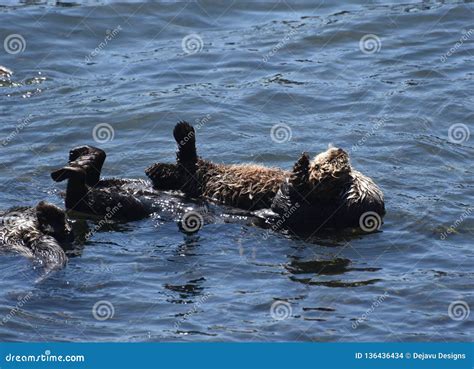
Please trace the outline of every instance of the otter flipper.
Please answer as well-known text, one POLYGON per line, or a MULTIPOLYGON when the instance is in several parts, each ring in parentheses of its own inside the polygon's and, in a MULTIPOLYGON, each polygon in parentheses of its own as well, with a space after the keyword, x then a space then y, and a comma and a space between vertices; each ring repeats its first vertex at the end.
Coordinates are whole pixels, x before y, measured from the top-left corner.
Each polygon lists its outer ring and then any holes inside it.
POLYGON ((92 146, 84 145, 72 149, 69 154, 69 166, 82 168, 86 173, 86 184, 89 186, 94 186, 99 182, 102 168, 106 158, 106 153, 102 150, 98 148, 92 146))
POLYGON ((294 164, 292 172, 289 179, 289 183, 297 192, 304 193, 308 189, 309 171, 310 160, 308 154, 304 151, 301 156, 295 164, 294 164))
POLYGON ((59 182, 70 178, 79 174, 84 175, 87 186, 95 186, 99 181, 102 167, 106 158, 106 155, 104 151, 95 147, 89 146, 83 146, 77 147, 71 150, 69 154, 69 161, 68 165, 51 173, 51 176, 54 181, 59 182))
POLYGON ((78 167, 66 166, 62 168, 51 172, 51 177, 55 182, 59 182, 72 178, 86 178, 86 173, 84 169, 78 167))
POLYGON ((196 143, 195 136, 195 131, 192 125, 184 121, 177 123, 173 131, 173 135, 178 145, 177 156, 177 163, 186 166, 190 163, 195 164, 197 161, 196 143))

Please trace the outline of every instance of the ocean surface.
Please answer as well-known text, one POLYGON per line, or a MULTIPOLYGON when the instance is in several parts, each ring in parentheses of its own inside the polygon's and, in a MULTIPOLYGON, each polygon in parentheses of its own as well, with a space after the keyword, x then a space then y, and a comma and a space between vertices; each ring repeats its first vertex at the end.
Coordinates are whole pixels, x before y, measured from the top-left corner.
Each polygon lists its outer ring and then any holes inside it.
POLYGON ((360 4, 351 1, 259 2, 203 1, 198 3, 89 1, 0 1, 0 64, 14 72, 12 76, 0 78, 0 180, 1 186, 0 209, 34 204, 43 199, 63 206, 60 194, 66 186, 52 182, 48 173, 65 163, 70 148, 84 144, 99 146, 109 154, 102 175, 144 179, 144 168, 156 161, 175 161, 172 128, 179 119, 195 124, 200 156, 222 163, 256 162, 289 169, 303 150, 315 155, 332 144, 350 151, 353 166, 375 180, 385 193, 387 214, 379 233, 326 233, 299 240, 239 222, 208 224, 191 237, 180 231, 177 223, 155 218, 103 227, 73 251, 66 267, 42 280, 30 260, 11 254, 0 255, 0 341, 462 341, 473 340, 473 166, 474 4, 460 1, 391 3, 375 1, 360 4))

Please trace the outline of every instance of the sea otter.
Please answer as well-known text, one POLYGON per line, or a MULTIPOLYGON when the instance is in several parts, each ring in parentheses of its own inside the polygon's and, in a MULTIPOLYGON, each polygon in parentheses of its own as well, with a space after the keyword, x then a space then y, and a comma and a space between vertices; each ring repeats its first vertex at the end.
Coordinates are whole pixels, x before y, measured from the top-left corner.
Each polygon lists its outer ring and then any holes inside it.
POLYGON ((14 208, 0 213, 0 251, 15 252, 35 260, 48 270, 56 269, 64 266, 67 261, 67 257, 65 253, 64 248, 67 244, 73 241, 73 233, 64 211, 52 204, 42 201, 35 207, 22 207, 14 208))
POLYGON ((175 206, 173 201, 157 193, 150 182, 142 179, 126 179, 112 178, 104 179, 100 178, 102 167, 106 158, 106 153, 101 149, 87 145, 74 148, 70 151, 68 165, 51 173, 52 179, 57 182, 68 180, 65 199, 66 209, 98 216, 106 216, 111 219, 125 221, 130 221, 142 219, 156 211, 175 206))
MULTIPOLYGON (((68 165, 51 173, 52 179, 58 182, 68 180, 66 192, 65 201, 66 209, 78 212, 101 217, 108 220, 123 221, 132 221, 142 219, 154 213, 160 220, 187 222, 192 221, 196 208, 202 204, 186 202, 184 198, 178 194, 161 191, 157 191, 149 180, 136 179, 100 178, 101 172, 106 156, 105 152, 98 148, 90 146, 79 146, 70 151, 68 165)), ((198 221, 207 222, 213 214, 205 214, 198 221)), ((215 214, 219 216, 224 214, 215 214)))
POLYGON ((247 210, 256 210, 270 207, 274 198, 278 191, 280 186, 291 173, 277 168, 270 168, 254 164, 248 164, 230 165, 213 163, 197 156, 195 141, 195 132, 193 127, 186 122, 180 122, 175 127, 173 133, 178 146, 177 155, 177 164, 156 163, 146 169, 145 173, 153 182, 156 189, 167 189, 180 190, 190 197, 202 197, 247 210))
POLYGON ((362 214, 377 215, 377 220, 382 218, 385 213, 383 195, 373 181, 351 167, 347 153, 343 149, 332 148, 316 156, 311 163, 306 153, 302 155, 291 172, 252 164, 234 165, 216 164, 197 157, 194 128, 186 122, 180 122, 175 127, 173 134, 178 145, 177 156, 177 164, 155 163, 146 170, 146 174, 153 182, 156 188, 181 190, 189 196, 195 197, 202 196, 225 204, 255 211, 271 208, 274 213, 262 211, 258 215, 263 214, 284 227, 311 230, 316 230, 322 227, 333 227, 338 228, 359 226, 362 214))
POLYGON ((122 220, 136 220, 144 218, 152 212, 150 203, 138 197, 138 193, 142 192, 148 187, 146 181, 135 179, 119 179, 115 178, 105 179, 100 178, 102 167, 106 158, 105 152, 98 148, 86 145, 74 148, 70 151, 68 165, 51 173, 52 179, 57 182, 68 180, 65 201, 66 209, 99 216, 110 214, 112 218, 122 220))
POLYGON ((303 229, 313 231, 323 228, 336 228, 359 227, 365 231, 374 231, 380 228, 385 211, 383 193, 373 180, 351 167, 348 154, 342 149, 338 148, 331 148, 319 154, 311 161, 305 152, 294 166, 291 174, 281 186, 270 208, 284 220, 283 227, 295 230, 303 229))

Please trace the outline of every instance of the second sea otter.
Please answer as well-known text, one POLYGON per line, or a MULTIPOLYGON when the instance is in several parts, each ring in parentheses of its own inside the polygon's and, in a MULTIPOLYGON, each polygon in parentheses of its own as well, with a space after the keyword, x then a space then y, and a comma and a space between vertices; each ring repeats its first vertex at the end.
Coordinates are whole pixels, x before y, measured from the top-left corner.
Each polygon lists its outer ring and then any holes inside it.
POLYGON ((234 165, 216 164, 198 157, 195 144, 195 132, 192 126, 185 122, 179 122, 174 129, 174 138, 178 144, 177 164, 156 163, 147 169, 146 173, 153 182, 156 188, 180 190, 192 198, 200 196, 226 204, 250 210, 257 210, 269 208, 281 218, 279 224, 287 228, 313 231, 324 227, 339 228, 360 226, 363 215, 368 213, 376 215, 376 219, 380 224, 385 213, 383 193, 370 178, 352 168, 348 154, 342 149, 332 148, 318 155, 311 162, 307 154, 302 155, 291 172, 252 164, 234 165))
POLYGON ((180 122, 175 127, 173 133, 178 146, 177 155, 177 164, 156 163, 149 167, 145 172, 157 189, 165 189, 181 190, 187 195, 193 197, 204 197, 228 205, 248 210, 256 210, 270 207, 274 198, 278 191, 280 186, 291 173, 277 168, 271 168, 253 164, 244 164, 230 165, 214 163, 197 156, 195 141, 195 132, 193 127, 185 122, 180 122))

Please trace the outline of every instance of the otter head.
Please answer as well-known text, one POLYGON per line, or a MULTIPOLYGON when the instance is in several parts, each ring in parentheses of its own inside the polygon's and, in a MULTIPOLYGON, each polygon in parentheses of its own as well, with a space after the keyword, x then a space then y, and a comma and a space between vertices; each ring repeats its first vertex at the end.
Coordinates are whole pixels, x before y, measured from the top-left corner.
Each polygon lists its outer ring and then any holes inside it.
POLYGON ((41 232, 45 234, 53 237, 60 242, 68 242, 72 241, 74 237, 71 226, 64 211, 55 205, 42 201, 36 206, 36 215, 41 232))
POLYGON ((310 164, 309 169, 309 182, 316 196, 329 197, 337 195, 341 188, 349 179, 351 168, 348 154, 343 149, 337 148, 331 148, 317 155, 310 164))

